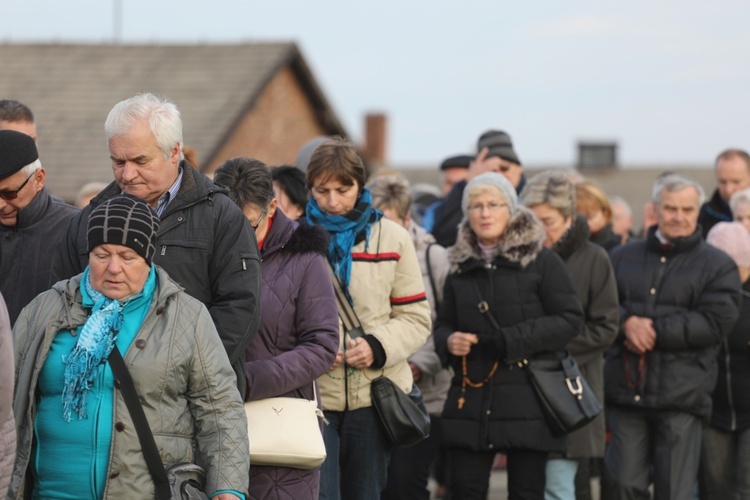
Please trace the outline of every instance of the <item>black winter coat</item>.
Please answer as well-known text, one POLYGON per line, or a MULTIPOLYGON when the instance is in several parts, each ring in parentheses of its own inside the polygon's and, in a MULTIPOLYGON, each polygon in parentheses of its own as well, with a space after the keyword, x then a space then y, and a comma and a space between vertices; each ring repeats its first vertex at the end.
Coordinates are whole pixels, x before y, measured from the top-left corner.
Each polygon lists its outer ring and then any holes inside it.
POLYGON ((743 285, 743 297, 739 319, 723 345, 718 357, 719 375, 713 395, 713 411, 711 419, 712 425, 726 431, 741 431, 750 427, 750 280, 743 285))
POLYGON ((63 236, 69 222, 80 210, 51 196, 45 187, 35 195, 30 203, 17 214, 17 224, 13 227, 0 225, 0 290, 4 295, 12 327, 22 309, 40 293, 48 290, 51 285, 50 271, 52 260, 52 248, 63 236))
POLYGON ((537 219, 524 207, 518 207, 501 240, 497 255, 490 264, 486 264, 477 245, 475 236, 466 220, 461 223, 457 244, 448 251, 453 268, 445 283, 444 300, 437 320, 435 334, 436 349, 444 362, 451 365, 455 372, 443 413, 443 438, 445 447, 474 450, 495 450, 526 449, 544 451, 564 451, 565 437, 553 437, 545 421, 523 361, 530 358, 556 356, 582 328, 583 316, 570 276, 560 258, 552 251, 542 248, 545 233, 537 219), (467 357, 467 374, 472 382, 481 382, 489 375, 496 360, 499 366, 492 379, 481 388, 466 387, 464 408, 457 408, 462 386, 462 358, 450 355, 447 349, 447 338, 456 331, 478 334, 479 342, 467 357), (494 330, 486 317, 476 307, 480 301, 477 286, 500 327, 500 331, 494 330))
MULTIPOLYGON (((166 209, 160 220, 154 262, 165 270, 190 295, 204 303, 211 315, 238 378, 239 387, 244 394, 244 372, 243 367, 244 349, 257 331, 260 319, 260 258, 256 239, 252 228, 242 212, 229 198, 227 188, 216 184, 184 160, 180 163, 184 174, 178 194, 166 209)), ((98 195, 71 222, 67 233, 57 247, 53 261, 53 273, 55 281, 71 277, 83 271, 88 263, 87 234, 86 228, 89 215, 94 207, 120 194, 122 189, 114 181, 98 195)))
POLYGON ((704 203, 700 211, 698 222, 701 229, 704 240, 711 228, 719 222, 731 222, 733 218, 729 205, 721 199, 718 189, 714 191, 710 200, 704 203))
MULTIPOLYGON (((604 352, 616 338, 619 326, 617 288, 613 271, 608 254, 602 247, 590 241, 588 223, 584 217, 579 216, 574 219, 572 226, 553 248, 564 260, 571 277, 584 313, 585 320, 580 334, 573 338, 567 347, 578 363, 581 373, 599 400, 604 402, 604 382, 603 378, 604 352)), ((584 427, 569 434, 567 456, 573 458, 603 457, 605 442, 605 422, 603 413, 584 427)))
POLYGON ((605 393, 608 404, 640 408, 688 412, 707 419, 711 412, 711 393, 716 383, 717 371, 716 353, 738 318, 740 299, 740 281, 736 264, 724 252, 705 244, 698 229, 689 237, 676 239, 666 252, 655 235, 656 227, 651 227, 646 240, 634 242, 619 248, 611 255, 618 286, 621 325, 632 315, 651 318, 657 335, 655 349, 646 353, 643 367, 639 356, 627 350, 623 344, 625 338, 621 328, 617 339, 606 353, 605 374, 605 393))

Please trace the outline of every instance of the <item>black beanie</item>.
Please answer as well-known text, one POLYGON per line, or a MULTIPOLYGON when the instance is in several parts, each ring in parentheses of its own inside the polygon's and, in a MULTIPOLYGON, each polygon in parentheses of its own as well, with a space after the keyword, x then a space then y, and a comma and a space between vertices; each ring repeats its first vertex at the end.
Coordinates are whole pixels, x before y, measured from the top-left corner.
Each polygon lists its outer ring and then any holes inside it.
POLYGON ((89 216, 87 236, 89 251, 101 244, 116 244, 129 247, 145 259, 150 266, 156 250, 156 239, 159 226, 159 219, 149 205, 139 198, 130 195, 124 194, 105 201, 94 208, 89 216))
POLYGON ((35 142, 31 137, 23 133, 12 130, 0 130, 0 179, 4 179, 16 173, 26 166, 36 161, 39 157, 35 142))
POLYGON ((467 168, 468 170, 470 164, 474 157, 466 155, 457 155, 446 159, 442 162, 440 166, 440 170, 443 171, 450 168, 467 168))
POLYGON ((478 141, 477 152, 479 152, 485 147, 489 148, 488 157, 496 156, 507 161, 520 165, 522 165, 514 150, 510 136, 503 131, 489 130, 481 135, 478 141))

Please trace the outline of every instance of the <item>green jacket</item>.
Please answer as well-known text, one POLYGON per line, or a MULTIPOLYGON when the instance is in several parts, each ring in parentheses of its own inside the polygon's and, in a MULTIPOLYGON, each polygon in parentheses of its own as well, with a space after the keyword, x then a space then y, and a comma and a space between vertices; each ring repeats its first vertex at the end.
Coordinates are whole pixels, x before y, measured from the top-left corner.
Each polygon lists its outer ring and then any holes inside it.
MULTIPOLYGON (((236 388, 234 374, 210 316, 204 305, 186 294, 161 268, 157 268, 157 290, 143 324, 125 358, 165 465, 193 461, 193 438, 200 450, 202 464, 207 470, 207 491, 234 490, 247 494, 249 457, 246 420, 241 397, 236 388)), ((40 295, 23 310, 14 327, 16 359, 14 411, 17 417, 18 450, 7 498, 28 498, 32 484, 26 480, 32 449, 37 379, 53 338, 60 330, 75 328, 85 322, 88 312, 82 308, 78 276, 58 283, 50 290, 40 295)), ((154 498, 154 488, 131 417, 120 393, 115 397, 112 440, 104 499, 154 498)))

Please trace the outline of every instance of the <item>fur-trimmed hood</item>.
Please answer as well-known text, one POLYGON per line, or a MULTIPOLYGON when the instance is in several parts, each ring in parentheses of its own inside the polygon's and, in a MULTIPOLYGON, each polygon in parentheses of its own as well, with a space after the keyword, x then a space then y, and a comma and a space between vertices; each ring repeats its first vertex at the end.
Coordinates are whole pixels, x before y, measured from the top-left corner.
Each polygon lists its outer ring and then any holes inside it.
MULTIPOLYGON (((525 207, 519 205, 515 214, 511 217, 501 238, 495 258, 501 257, 511 262, 518 263, 521 267, 525 267, 536 258, 542 248, 546 234, 542 225, 531 211, 525 207)), ((448 256, 452 272, 458 270, 461 264, 472 259, 482 261, 483 257, 478 245, 476 235, 471 227, 468 219, 465 215, 458 227, 458 238, 456 244, 448 249, 448 256)))
POLYGON ((318 226, 311 226, 303 222, 294 221, 286 217, 281 211, 277 209, 272 225, 261 253, 263 260, 276 252, 291 254, 316 253, 326 256, 328 247, 329 235, 325 230, 318 226))

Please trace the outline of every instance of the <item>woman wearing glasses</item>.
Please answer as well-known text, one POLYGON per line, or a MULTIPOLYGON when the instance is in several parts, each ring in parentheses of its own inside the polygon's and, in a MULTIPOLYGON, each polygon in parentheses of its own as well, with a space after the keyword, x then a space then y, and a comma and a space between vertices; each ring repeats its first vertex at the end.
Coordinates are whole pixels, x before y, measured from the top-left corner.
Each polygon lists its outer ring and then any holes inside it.
POLYGON ((455 373, 443 412, 444 445, 449 451, 449 489, 453 499, 486 499, 491 468, 496 452, 506 452, 508 459, 508 492, 511 499, 544 499, 545 471, 548 452, 564 450, 565 437, 554 437, 544 419, 523 361, 531 358, 556 356, 580 330, 583 316, 571 279, 561 259, 543 246, 545 230, 531 212, 518 204, 515 189, 503 175, 492 172, 477 176, 467 184, 462 201, 464 218, 459 227, 457 243, 448 250, 452 268, 445 285, 444 298, 434 332, 437 352, 455 373))
MULTIPOLYGON (((325 258, 327 235, 322 229, 292 222, 279 208, 271 173, 265 164, 255 159, 239 157, 226 161, 215 173, 215 181, 230 188, 229 196, 242 210, 255 230, 261 257, 261 318, 259 331, 245 350, 246 402, 280 396, 313 399, 313 384, 334 362, 339 341, 338 320, 335 298, 325 258)), ((317 499, 320 479, 320 469, 306 470, 282 467, 250 465, 250 499, 278 498, 317 499)))

